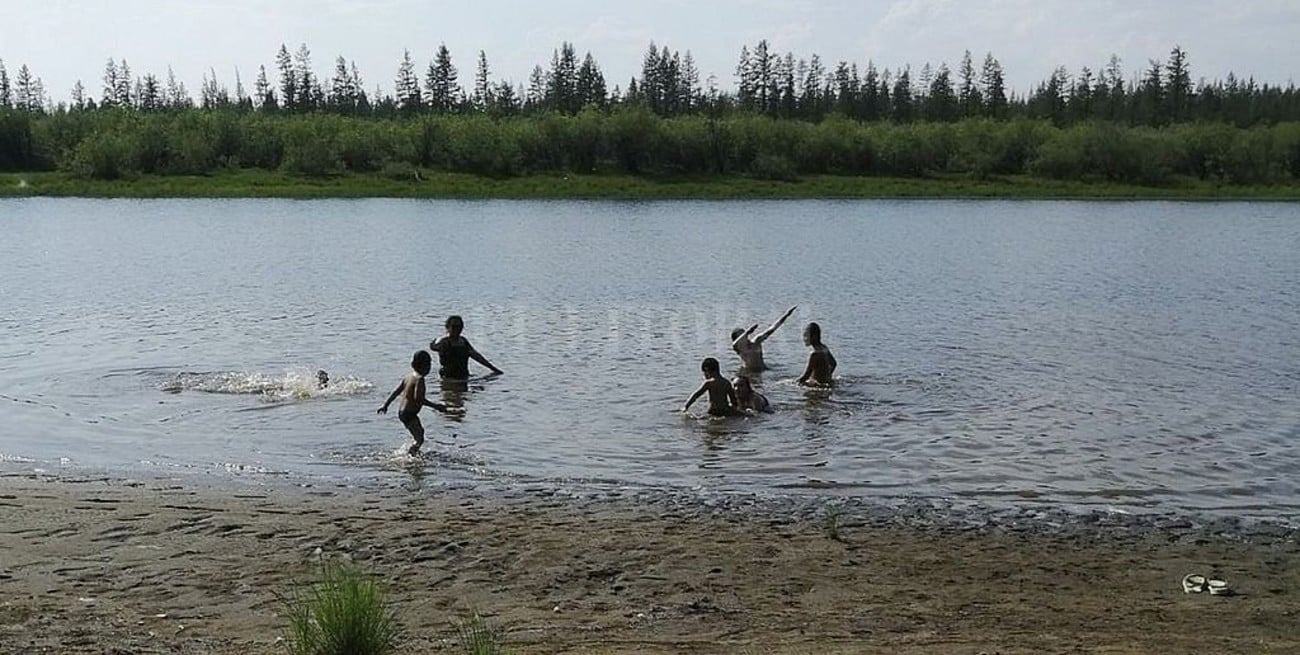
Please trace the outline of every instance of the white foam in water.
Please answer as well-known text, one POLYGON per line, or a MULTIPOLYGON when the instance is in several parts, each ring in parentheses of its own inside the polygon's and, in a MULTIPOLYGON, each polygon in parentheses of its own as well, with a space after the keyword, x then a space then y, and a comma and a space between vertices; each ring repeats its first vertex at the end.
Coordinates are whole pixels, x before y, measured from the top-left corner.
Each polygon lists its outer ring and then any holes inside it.
POLYGON ((161 389, 168 392, 197 391, 228 394, 260 394, 265 400, 274 401, 355 395, 368 393, 374 386, 367 380, 350 376, 332 378, 322 387, 316 371, 299 367, 278 375, 255 372, 232 372, 178 373, 162 385, 161 389))

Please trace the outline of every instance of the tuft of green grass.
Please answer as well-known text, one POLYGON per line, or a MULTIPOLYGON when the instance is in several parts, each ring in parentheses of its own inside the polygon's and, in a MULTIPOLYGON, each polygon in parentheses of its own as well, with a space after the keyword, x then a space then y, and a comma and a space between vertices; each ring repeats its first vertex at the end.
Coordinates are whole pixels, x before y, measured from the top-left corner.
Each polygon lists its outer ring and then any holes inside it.
POLYGON ((291 655, 381 655, 396 652, 401 631, 394 612, 377 583, 351 564, 326 562, 322 565, 320 582, 305 587, 295 587, 283 601, 286 605, 289 622, 286 637, 286 644, 291 655))
POLYGON ((823 524, 823 533, 830 539, 836 541, 843 541, 843 536, 841 530, 841 514, 839 510, 833 510, 826 515, 823 524))
POLYGON ((506 651, 497 633, 476 611, 472 617, 461 622, 458 629, 461 651, 467 655, 505 655, 506 651))

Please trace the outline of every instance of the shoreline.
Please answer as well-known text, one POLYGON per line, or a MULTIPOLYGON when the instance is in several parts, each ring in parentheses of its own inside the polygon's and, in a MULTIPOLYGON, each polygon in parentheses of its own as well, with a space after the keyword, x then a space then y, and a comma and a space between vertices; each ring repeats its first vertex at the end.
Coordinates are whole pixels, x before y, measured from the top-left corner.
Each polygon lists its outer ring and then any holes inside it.
POLYGON ((646 653, 692 652, 891 653, 1189 652, 1209 648, 1225 653, 1289 652, 1300 648, 1294 609, 1300 588, 1300 550, 1293 530, 1249 536, 1225 530, 1231 523, 1135 525, 1120 517, 1053 531, 1054 516, 994 515, 984 525, 937 522, 930 503, 907 503, 873 513, 852 505, 821 515, 797 504, 785 508, 744 498, 697 502, 639 493, 587 497, 525 487, 506 492, 450 488, 410 494, 401 490, 224 488, 162 481, 59 479, 28 473, 0 473, 0 583, 9 593, 0 608, 0 650, 26 652, 280 653, 283 621, 277 597, 313 575, 319 556, 347 557, 381 580, 396 603, 406 634, 403 653, 446 652, 460 622, 478 610, 513 652, 646 653), (1223 575, 1238 594, 1229 598, 1183 593, 1178 581, 1190 572, 1223 575))
POLYGON ((1235 186, 1185 179, 1161 188, 1095 181, 1057 180, 1019 175, 980 180, 960 175, 943 175, 920 178, 861 177, 825 175, 807 176, 792 182, 776 182, 737 175, 684 177, 660 177, 605 174, 535 175, 505 178, 429 172, 417 180, 399 180, 372 173, 309 178, 272 171, 241 169, 204 176, 166 176, 146 175, 124 180, 82 180, 57 172, 0 173, 0 198, 62 197, 151 199, 164 198, 218 199, 225 198, 344 199, 363 198, 561 200, 808 200, 875 199, 1164 201, 1300 201, 1300 185, 1235 186))

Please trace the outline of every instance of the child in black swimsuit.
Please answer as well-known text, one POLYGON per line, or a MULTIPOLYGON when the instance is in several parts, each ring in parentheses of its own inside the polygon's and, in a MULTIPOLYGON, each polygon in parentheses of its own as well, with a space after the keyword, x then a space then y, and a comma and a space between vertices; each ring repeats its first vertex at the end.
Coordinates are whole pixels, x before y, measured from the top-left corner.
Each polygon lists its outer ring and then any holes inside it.
POLYGON ((472 359, 492 371, 493 374, 502 374, 501 370, 496 367, 474 349, 468 340, 462 336, 464 321, 459 315, 452 315, 446 320, 445 327, 447 334, 430 343, 430 350, 438 354, 440 367, 439 372, 440 379, 461 381, 469 379, 468 361, 472 359))

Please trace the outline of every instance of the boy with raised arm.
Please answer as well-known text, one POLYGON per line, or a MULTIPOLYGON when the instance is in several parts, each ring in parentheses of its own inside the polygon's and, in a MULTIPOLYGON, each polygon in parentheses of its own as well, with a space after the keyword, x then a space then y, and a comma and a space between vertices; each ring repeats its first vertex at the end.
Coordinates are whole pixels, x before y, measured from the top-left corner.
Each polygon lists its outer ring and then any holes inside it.
POLYGON ((690 397, 682 408, 681 412, 687 412, 692 404, 701 396, 707 392, 709 396, 709 403, 708 414, 712 416, 739 416, 744 414, 737 408, 738 404, 733 386, 725 377, 721 376, 719 363, 715 358, 709 357, 704 359, 701 365, 701 370, 705 379, 703 383, 690 397))
POLYGON ((751 338, 751 334, 759 327, 757 323, 747 329, 737 328, 732 331, 731 336, 733 350, 739 355, 744 369, 750 372, 758 372, 767 368, 763 358, 762 343, 790 317, 798 306, 792 306, 767 329, 751 338))
POLYGON ((412 371, 404 376, 385 402, 376 412, 386 414, 390 404, 400 395, 403 401, 397 416, 413 437, 414 443, 408 450, 408 455, 417 456, 424 441, 424 429, 419 417, 419 413, 424 405, 444 413, 449 412, 444 404, 429 401, 426 396, 425 378, 431 370, 432 359, 428 351, 420 350, 415 353, 411 361, 412 371))

